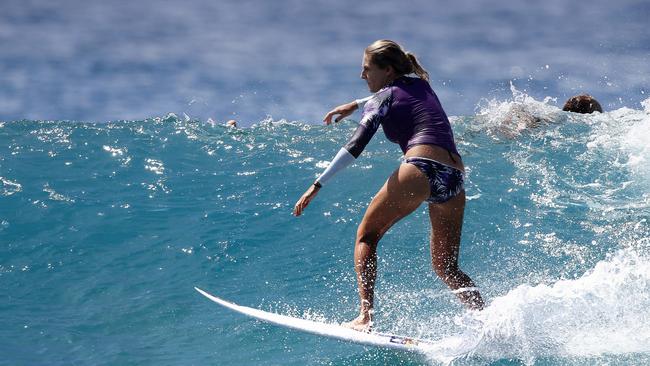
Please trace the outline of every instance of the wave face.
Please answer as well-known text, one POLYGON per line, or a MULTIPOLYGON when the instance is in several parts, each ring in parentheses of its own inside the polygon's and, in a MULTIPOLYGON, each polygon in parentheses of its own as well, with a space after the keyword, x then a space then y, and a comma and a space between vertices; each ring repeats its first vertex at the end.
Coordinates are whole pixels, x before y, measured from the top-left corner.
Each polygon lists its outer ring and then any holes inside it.
POLYGON ((561 112, 549 100, 538 101, 513 89, 512 101, 485 101, 476 115, 452 118, 458 146, 467 166, 467 202, 460 263, 480 287, 489 305, 482 313, 466 312, 430 270, 428 214, 425 205, 391 229, 380 244, 376 323, 379 330, 435 339, 440 345, 425 358, 372 350, 298 334, 247 320, 209 304, 193 291, 195 285, 240 304, 327 321, 343 321, 355 316, 357 300, 351 253, 356 227, 371 197, 399 162, 399 149, 379 132, 357 163, 337 176, 298 219, 290 215, 294 203, 357 126, 351 119, 330 127, 267 119, 243 130, 175 116, 97 124, 62 121, 0 122, 0 287, 6 299, 2 302, 3 325, 0 329, 3 364, 213 364, 505 364, 642 364, 650 362, 650 246, 650 99, 639 109, 626 108, 587 116, 561 112))

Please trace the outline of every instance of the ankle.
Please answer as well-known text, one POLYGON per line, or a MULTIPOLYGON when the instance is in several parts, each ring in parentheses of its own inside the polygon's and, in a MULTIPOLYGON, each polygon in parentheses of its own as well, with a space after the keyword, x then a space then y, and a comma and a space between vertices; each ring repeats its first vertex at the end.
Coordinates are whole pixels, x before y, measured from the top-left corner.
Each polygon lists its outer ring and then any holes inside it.
POLYGON ((368 300, 364 300, 361 300, 360 312, 361 314, 365 314, 374 312, 373 308, 373 304, 368 300))

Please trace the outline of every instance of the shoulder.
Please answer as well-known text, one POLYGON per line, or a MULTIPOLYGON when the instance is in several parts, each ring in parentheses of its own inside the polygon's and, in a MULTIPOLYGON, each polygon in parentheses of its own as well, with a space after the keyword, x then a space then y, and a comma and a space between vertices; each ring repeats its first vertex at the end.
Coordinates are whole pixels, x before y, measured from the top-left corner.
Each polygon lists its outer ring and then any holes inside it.
POLYGON ((413 85, 414 88, 417 88, 421 90, 426 90, 434 92, 429 82, 425 80, 418 78, 409 78, 410 80, 410 85, 413 85))
POLYGON ((370 113, 375 112, 379 110, 383 107, 389 104, 392 98, 393 92, 393 86, 388 86, 383 88, 374 94, 370 100, 366 103, 364 109, 364 113, 370 113))
POLYGON ((389 86, 382 89, 375 93, 369 101, 364 105, 363 116, 360 124, 366 127, 370 127, 374 130, 376 130, 384 119, 388 115, 392 101, 392 87, 389 86))
POLYGON ((422 95, 434 93, 428 81, 415 77, 404 76, 394 81, 393 86, 393 90, 394 98, 399 99, 404 96, 422 95))
POLYGON ((395 80, 392 85, 399 88, 399 87, 420 86, 428 86, 429 82, 418 77, 404 76, 402 76, 395 80))

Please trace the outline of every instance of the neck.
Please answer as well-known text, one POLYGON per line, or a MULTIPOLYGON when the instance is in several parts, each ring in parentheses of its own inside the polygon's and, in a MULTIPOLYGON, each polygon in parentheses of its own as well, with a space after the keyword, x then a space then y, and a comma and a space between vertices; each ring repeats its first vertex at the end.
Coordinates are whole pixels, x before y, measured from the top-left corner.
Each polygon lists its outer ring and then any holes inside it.
POLYGON ((396 80, 402 76, 403 75, 393 75, 388 77, 386 82, 384 86, 384 87, 390 85, 396 80))

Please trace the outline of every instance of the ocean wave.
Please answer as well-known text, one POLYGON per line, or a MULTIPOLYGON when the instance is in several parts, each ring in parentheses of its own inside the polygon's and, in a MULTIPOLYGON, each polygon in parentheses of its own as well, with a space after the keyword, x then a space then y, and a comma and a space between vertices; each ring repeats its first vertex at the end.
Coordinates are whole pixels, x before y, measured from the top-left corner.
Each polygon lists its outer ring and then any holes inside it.
MULTIPOLYGON (((590 358, 626 354, 644 354, 650 352, 650 332, 647 328, 648 318, 647 308, 650 304, 650 259, 647 254, 625 249, 614 254, 577 279, 560 280, 552 284, 532 286, 524 284, 493 300, 487 308, 480 312, 471 312, 457 318, 456 324, 461 332, 440 341, 431 358, 444 363, 479 358, 486 360, 519 359, 531 366, 537 360, 550 357, 565 359, 567 363, 573 358, 590 358)), ((643 246, 647 246, 649 242, 645 238, 643 246)))
MULTIPOLYGON (((7 292, 27 297, 32 293, 25 281, 59 280, 62 292, 71 277, 81 293, 95 293, 98 280, 105 287, 134 298, 152 273, 163 283, 217 282, 223 295, 245 305, 268 304, 279 312, 328 321, 346 321, 357 306, 353 272, 349 256, 356 226, 374 193, 400 162, 400 150, 379 132, 358 161, 322 190, 301 219, 291 217, 291 206, 358 126, 354 119, 329 126, 266 118, 248 128, 233 128, 207 121, 171 114, 142 120, 89 123, 66 121, 21 121, 4 123, 0 130, 4 145, 0 147, 0 239, 8 244, 1 251, 0 275, 7 279, 7 292)), ((481 314, 466 313, 430 269, 428 216, 424 206, 392 228, 381 241, 376 329, 439 340, 433 362, 478 363, 503 359, 519 359, 530 364, 545 358, 558 358, 557 363, 587 362, 591 357, 631 357, 635 353, 647 354, 648 333, 637 325, 647 323, 649 258, 648 233, 649 200, 648 193, 648 103, 640 110, 626 108, 588 116, 568 114, 555 107, 552 100, 537 101, 513 89, 513 100, 494 102, 475 116, 452 117, 455 135, 467 169, 467 203, 460 263, 479 285, 489 305, 481 314), (546 122, 530 126, 501 120, 515 104, 546 122)), ((88 306, 81 295, 56 300, 60 309, 88 306)), ((230 329, 228 337, 255 338, 255 326, 230 329)), ((84 320, 67 314, 73 327, 52 329, 65 335, 83 328, 84 320)), ((151 294, 149 307, 169 307, 169 299, 151 294)), ((112 323, 99 305, 92 309, 102 327, 112 323)), ((24 315, 22 307, 10 304, 7 313, 24 315)), ((130 302, 110 296, 118 307, 129 308, 130 302)), ((48 312, 31 315, 38 317, 65 316, 48 312)), ((151 314, 151 324, 164 321, 151 314)))

